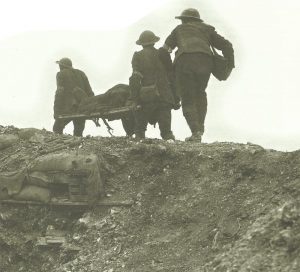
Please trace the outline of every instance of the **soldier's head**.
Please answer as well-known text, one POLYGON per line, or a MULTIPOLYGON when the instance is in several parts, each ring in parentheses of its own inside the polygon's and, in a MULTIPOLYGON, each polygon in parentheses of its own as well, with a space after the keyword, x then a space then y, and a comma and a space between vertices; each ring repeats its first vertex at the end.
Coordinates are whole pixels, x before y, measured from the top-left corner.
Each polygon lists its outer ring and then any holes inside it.
POLYGON ((63 58, 55 62, 58 64, 59 64, 60 70, 67 69, 73 68, 72 67, 72 63, 71 59, 67 58, 63 58))
POLYGON ((180 16, 177 16, 174 18, 179 19, 183 22, 181 23, 185 23, 193 21, 198 21, 203 22, 203 21, 200 17, 199 11, 196 9, 192 8, 188 8, 188 9, 183 10, 180 16))
POLYGON ((140 34, 139 38, 136 42, 136 44, 140 45, 144 47, 155 46, 153 45, 161 39, 152 32, 153 31, 147 30, 145 31, 144 31, 140 34))

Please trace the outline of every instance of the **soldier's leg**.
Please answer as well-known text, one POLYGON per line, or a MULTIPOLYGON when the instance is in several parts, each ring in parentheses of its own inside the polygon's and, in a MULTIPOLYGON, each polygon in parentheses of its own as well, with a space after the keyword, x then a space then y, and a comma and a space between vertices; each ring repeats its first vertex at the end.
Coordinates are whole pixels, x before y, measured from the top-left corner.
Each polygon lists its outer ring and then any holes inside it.
POLYGON ((197 109, 196 101, 195 99, 197 88, 196 82, 193 73, 184 73, 180 72, 176 74, 176 82, 180 92, 182 106, 182 110, 183 114, 192 133, 196 133, 197 132, 201 129, 199 117, 197 109))
POLYGON ((55 119, 55 121, 53 127, 53 132, 59 134, 63 134, 63 131, 65 127, 71 120, 65 120, 55 119))
POLYGON ((205 91, 206 88, 210 77, 210 74, 199 74, 197 77, 197 90, 195 99, 196 105, 197 113, 199 117, 200 130, 202 133, 203 135, 204 131, 204 124, 207 112, 207 95, 205 91))
POLYGON ((204 124, 207 112, 207 97, 206 92, 199 92, 196 97, 197 105, 197 109, 199 118, 200 130, 202 134, 204 133, 205 129, 204 124))
POLYGON ((147 122, 147 117, 146 113, 142 108, 141 110, 135 111, 134 115, 135 121, 135 130, 134 128, 136 139, 141 139, 145 138, 145 133, 147 126, 148 120, 147 122))
POLYGON ((162 106, 157 109, 157 119, 159 126, 160 132, 162 139, 167 140, 171 139, 174 140, 175 140, 175 138, 171 129, 171 108, 168 106, 162 106))
POLYGON ((74 119, 73 122, 74 127, 73 134, 75 136, 82 137, 85 126, 85 120, 83 119, 74 119))
POLYGON ((125 131, 127 136, 131 137, 134 133, 135 127, 135 119, 133 114, 129 114, 129 115, 121 119, 123 127, 125 131))

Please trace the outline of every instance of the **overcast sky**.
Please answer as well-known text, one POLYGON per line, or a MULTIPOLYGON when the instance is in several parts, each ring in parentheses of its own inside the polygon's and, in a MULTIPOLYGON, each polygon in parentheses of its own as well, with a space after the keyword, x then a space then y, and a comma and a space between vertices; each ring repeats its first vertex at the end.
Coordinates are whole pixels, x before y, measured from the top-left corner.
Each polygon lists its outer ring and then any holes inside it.
MULTIPOLYGON (((134 51, 141 49, 134 43, 142 31, 148 29, 153 31, 162 38, 157 47, 161 46, 167 36, 180 21, 174 19, 183 9, 191 7, 197 8, 205 22, 216 27, 217 31, 233 43, 235 51, 236 68, 227 82, 219 82, 212 77, 207 90, 208 96, 208 112, 204 142, 224 141, 245 143, 250 142, 278 150, 295 150, 300 148, 300 128, 299 124, 300 110, 300 57, 298 53, 300 46, 300 2, 291 0, 282 1, 276 0, 188 0, 135 0, 131 1, 67 0, 42 1, 38 0, 17 0, 1 1, 0 28, 0 124, 21 127, 33 127, 51 130, 53 123, 53 103, 56 86, 55 79, 58 68, 54 61, 63 57, 70 57, 73 61, 74 67, 81 69, 86 73, 96 94, 100 94, 118 83, 127 83, 131 72, 131 59, 134 51)), ((179 140, 189 136, 190 132, 180 110, 173 113, 172 126, 175 135, 179 140)), ((93 122, 87 121, 85 134, 107 136, 105 126, 95 128, 93 122)), ((125 135, 118 120, 111 123, 115 130, 115 135, 125 135)), ((147 137, 159 137, 158 127, 154 129, 149 127, 147 137)), ((71 134, 73 128, 70 124, 65 131, 71 134)))

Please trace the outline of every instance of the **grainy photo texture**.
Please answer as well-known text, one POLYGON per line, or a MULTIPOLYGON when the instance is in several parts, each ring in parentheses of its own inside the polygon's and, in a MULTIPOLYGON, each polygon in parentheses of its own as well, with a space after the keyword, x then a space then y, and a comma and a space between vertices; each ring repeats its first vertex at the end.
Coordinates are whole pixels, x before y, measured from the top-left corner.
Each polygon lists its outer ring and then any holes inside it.
POLYGON ((145 272, 149 271, 178 272, 243 272, 258 271, 283 272, 300 271, 300 173, 299 82, 298 78, 300 38, 298 34, 300 3, 292 0, 239 1, 197 0, 109 1, 23 1, 13 0, 2 4, 0 43, 0 271, 7 272, 145 272))

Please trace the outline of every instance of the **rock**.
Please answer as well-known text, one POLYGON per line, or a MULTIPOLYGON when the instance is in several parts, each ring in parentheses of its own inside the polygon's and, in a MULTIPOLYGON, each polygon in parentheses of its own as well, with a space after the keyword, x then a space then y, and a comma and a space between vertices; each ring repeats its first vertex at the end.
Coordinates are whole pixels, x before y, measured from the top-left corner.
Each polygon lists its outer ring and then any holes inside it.
POLYGON ((292 232, 290 228, 288 228, 279 232, 277 235, 272 238, 271 243, 277 246, 289 246, 289 244, 291 244, 293 238, 292 237, 292 232))
POLYGON ((156 151, 160 154, 162 154, 166 153, 167 150, 166 146, 162 145, 158 144, 160 145, 156 145, 155 147, 156 151))
POLYGON ((281 216, 281 221, 286 224, 289 225, 290 225, 297 221, 300 217, 300 203, 298 202, 288 202, 283 206, 281 216))

